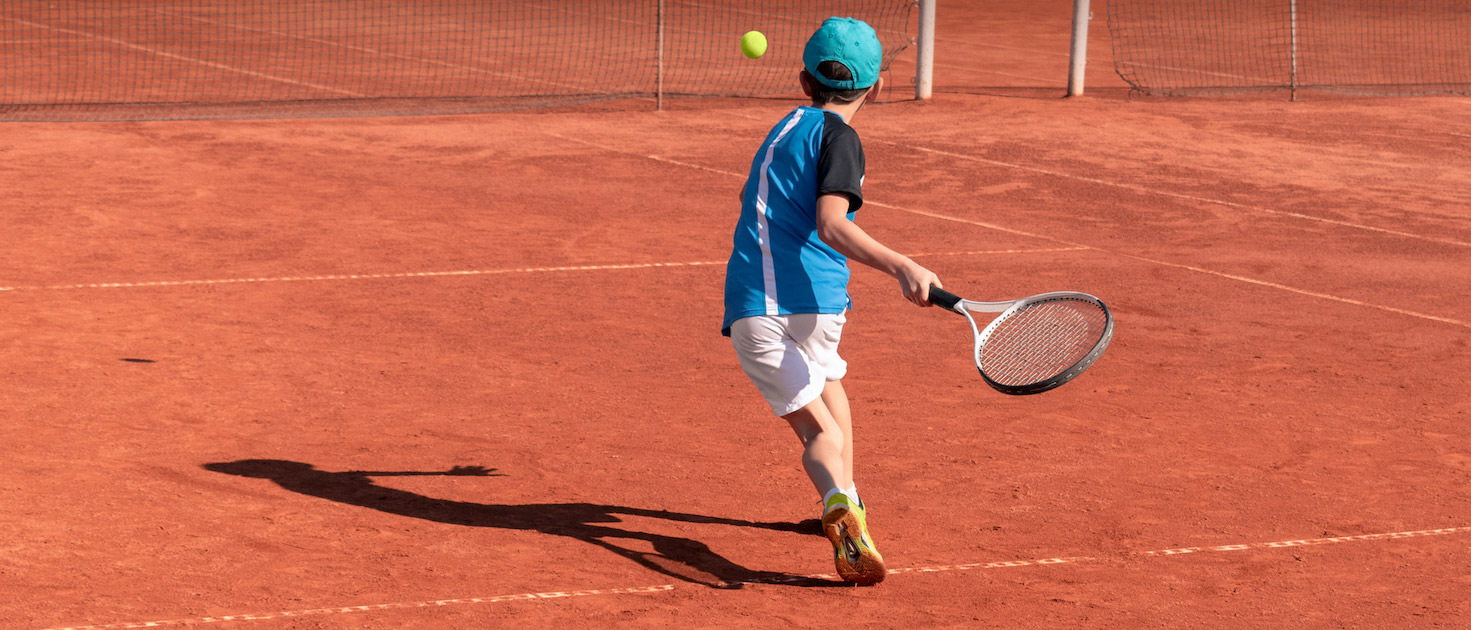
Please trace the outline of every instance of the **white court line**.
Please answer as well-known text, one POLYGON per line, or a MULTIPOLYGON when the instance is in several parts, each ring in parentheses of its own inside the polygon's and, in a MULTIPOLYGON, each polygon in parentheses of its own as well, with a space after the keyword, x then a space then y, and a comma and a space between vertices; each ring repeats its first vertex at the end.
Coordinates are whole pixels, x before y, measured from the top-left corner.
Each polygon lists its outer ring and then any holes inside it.
MULTIPOLYGON (((639 26, 648 26, 652 24, 647 20, 631 20, 622 18, 608 17, 604 15, 577 11, 565 8, 549 6, 537 3, 527 3, 527 5, 547 11, 556 11, 573 15, 598 18, 608 21, 632 24, 639 26)), ((709 31, 684 29, 669 26, 666 19, 665 32, 675 32, 714 36, 721 33, 709 31)), ((657 21, 653 26, 657 29, 657 21)))
POLYGON ((1086 245, 988 223, 924 211, 905 208, 871 201, 865 203, 938 219, 970 224, 995 230, 1092 250, 1163 266, 1186 270, 1323 299, 1359 306, 1470 328, 1471 324, 1467 322, 1358 300, 1257 279, 1193 266, 1154 259, 1125 252, 1086 245))
MULTIPOLYGON (((1061 57, 1071 57, 1070 53, 1057 52, 1049 49, 1047 50, 1019 47, 954 39, 953 38, 936 36, 934 40, 938 43, 944 42, 999 49, 1027 52, 1036 55, 1041 55, 1061 57)), ((1064 47, 1066 43, 1064 40, 1064 47)))
MULTIPOLYGON (((410 272, 366 274, 336 274, 296 276, 122 282, 19 286, 0 286, 0 292, 11 291, 68 290, 83 289, 137 288, 284 282, 358 280, 460 276, 472 276, 533 273, 621 270, 634 269, 725 265, 728 261, 691 261, 687 262, 669 262, 535 267, 500 269, 410 272)), ((1077 251, 1088 248, 1078 247, 1055 247, 1048 248, 938 252, 924 252, 907 254, 912 257, 1043 253, 1077 251)))
MULTIPOLYGON (((810 26, 811 20, 803 18, 797 18, 779 15, 770 15, 762 12, 734 9, 728 9, 730 12, 754 16, 759 18, 779 20, 797 23, 810 26)), ((694 7, 709 8, 718 8, 705 3, 688 0, 672 0, 677 4, 682 4, 694 7)))
MULTIPOLYGON (((486 604, 526 601, 540 601, 578 597, 669 592, 677 587, 672 584, 651 586, 564 591, 365 605, 339 606, 276 612, 243 614, 167 620, 56 627, 46 630, 107 630, 208 624, 238 621, 257 621, 334 614, 345 614, 376 611, 433 608, 455 605, 486 604)), ((1160 557, 1204 553, 1278 549, 1372 541, 1392 540, 1471 533, 1471 527, 1453 527, 1437 529, 1265 542, 1163 549, 1129 553, 1117 557, 1160 557)), ((897 568, 887 571, 890 576, 962 571, 1061 565, 1103 560, 1104 557, 1078 556, 897 568)), ((808 575, 725 583, 727 587, 743 584, 782 584, 814 579, 837 580, 834 574, 814 574, 808 575)))
MULTIPOLYGON (((948 221, 970 224, 997 231, 1049 241, 1070 247, 1085 249, 1133 259, 1154 264, 1201 273, 1318 298, 1359 306, 1470 328, 1471 324, 1465 321, 1431 315, 1293 287, 1271 282, 1178 263, 1174 263, 1065 240, 990 223, 893 205, 866 199, 865 204, 948 221)), ((640 154, 554 133, 543 132, 550 136, 611 152, 642 157, 661 162, 688 167, 725 175, 744 178, 746 175, 657 156, 640 154)), ((1083 179, 1109 185, 1131 186, 1058 173, 1059 176, 1083 179)), ((1000 165, 1052 174, 1047 170, 996 162, 1000 165)), ((1184 196, 1188 198, 1242 207, 1249 209, 1254 207, 1214 200, 1184 196)), ((1141 189, 1147 192, 1174 195, 1174 193, 1141 189)), ((1389 231, 1352 224, 1348 225, 1379 231, 1389 231)), ((1303 214, 1303 218, 1315 219, 1303 214)), ((973 159, 990 162, 980 158, 973 159)))
POLYGON ((141 622, 124 622, 100 625, 68 626, 48 630, 105 630, 208 624, 238 621, 257 621, 333 614, 354 613, 388 610, 430 608, 455 605, 499 603, 517 601, 536 601, 590 596, 664 592, 674 590, 673 584, 655 586, 563 591, 482 597, 449 599, 414 602, 343 606, 264 613, 256 613, 141 622))
POLYGON ((1471 242, 1435 237, 1303 214, 1217 199, 1167 191, 1134 184, 1105 180, 1042 168, 983 158, 971 155, 890 141, 874 139, 875 143, 892 145, 924 152, 1014 169, 1081 181, 1143 193, 1171 197, 1205 203, 1318 222, 1362 230, 1378 232, 1403 237, 1464 247, 1471 247, 1471 242))
POLYGON ((1096 251, 1158 265, 1186 270, 1323 299, 1359 306, 1470 328, 1471 323, 1464 321, 1417 312, 1299 288, 1263 280, 1177 263, 1160 260, 1120 251, 1081 244, 989 223, 896 206, 867 200, 867 204, 938 219, 971 224, 989 229, 1058 243, 1074 247, 1096 251))
POLYGON ((1410 135, 1395 133, 1379 133, 1354 130, 1346 139, 1354 139, 1368 137, 1390 138, 1415 141, 1443 140, 1435 137, 1435 134, 1443 134, 1452 136, 1471 137, 1471 134, 1458 133, 1449 131, 1438 131, 1433 133, 1421 135, 1410 135))
MULTIPOLYGON (((1174 556, 1199 553, 1278 549, 1369 541, 1388 540, 1471 533, 1471 527, 1454 527, 1437 529, 1279 541, 1162 549, 1121 554, 1116 558, 1174 556)), ((890 569, 888 575, 1008 568, 1083 563, 1103 560, 1107 557, 1083 556, 1017 560, 890 569)), ((777 584, 801 581, 805 579, 839 579, 835 574, 816 574, 812 575, 755 580, 746 583, 762 583, 777 584)))
POLYGON ((959 70, 967 72, 992 75, 996 75, 1042 82, 1049 85, 1038 86, 1041 87, 1058 87, 1063 85, 1063 82, 1057 80, 1025 75, 983 69, 951 64, 937 62, 932 65, 937 68, 943 68, 959 70))
POLYGON ((43 28, 63 33, 87 37, 104 41, 128 48, 145 52, 164 57, 198 64, 214 68, 283 83, 296 85, 358 97, 365 95, 346 90, 299 81, 243 69, 204 60, 174 54, 146 47, 122 40, 64 28, 56 27, 20 19, 0 16, 0 18, 34 27, 43 28))
POLYGON ((1247 76, 1189 68, 1129 61, 1120 61, 1117 65, 1125 65, 1143 68, 1155 68, 1174 71, 1182 73, 1204 75, 1240 79, 1247 81, 1254 81, 1258 83, 1245 86, 1223 86, 1229 88, 1239 87, 1245 89, 1291 87, 1278 79, 1273 79, 1265 77, 1247 76))
POLYGON ((159 9, 152 9, 152 11, 166 15, 217 25, 244 31, 262 33, 383 56, 479 73, 532 83, 536 83, 606 95, 611 92, 600 92, 583 85, 576 85, 528 78, 520 75, 502 72, 425 58, 382 51, 370 48, 311 37, 296 35, 268 29, 261 29, 175 13, 159 9))
MULTIPOLYGON (((1471 247, 1471 242, 1435 237, 1285 211, 1247 204, 1162 190, 1134 184, 1105 180, 1037 167, 1029 166, 914 145, 879 139, 869 139, 868 141, 1008 168, 1124 189, 1142 193, 1165 196, 1312 221, 1370 231, 1385 233, 1403 237, 1466 247, 1471 247)), ((644 156, 657 160, 720 172, 704 167, 651 156, 644 156)), ((563 139, 579 142, 607 150, 613 149, 556 134, 547 134, 563 139)), ((741 117, 757 121, 762 120, 745 114, 733 114, 741 117)))
POLYGON ((693 262, 667 262, 657 263, 536 267, 504 269, 440 271, 363 274, 334 274, 322 275, 185 280, 72 284, 0 287, 0 291, 23 291, 112 288, 131 288, 283 282, 384 279, 399 278, 491 275, 521 273, 607 270, 711 265, 724 264, 724 261, 697 261, 693 262))
MULTIPOLYGON (((1057 52, 1053 50, 1047 50, 959 40, 937 36, 935 39, 937 43, 944 42, 974 46, 1026 52, 1036 55, 1041 55, 1070 58, 1072 53, 1057 52)), ((1123 61, 1118 63, 1122 65, 1157 68, 1192 73, 1248 80, 1266 81, 1270 83, 1271 79, 1214 72, 1203 70, 1136 62, 1123 61)), ((1059 47, 1065 47, 1065 42, 1059 47)))

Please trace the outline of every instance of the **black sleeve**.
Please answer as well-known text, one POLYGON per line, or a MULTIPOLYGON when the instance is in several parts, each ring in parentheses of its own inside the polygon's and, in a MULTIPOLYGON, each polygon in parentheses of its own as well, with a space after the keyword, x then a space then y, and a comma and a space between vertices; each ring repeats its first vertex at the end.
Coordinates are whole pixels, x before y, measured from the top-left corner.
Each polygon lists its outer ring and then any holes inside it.
POLYGON ((821 140, 817 165, 818 196, 835 193, 845 193, 850 199, 850 212, 862 206, 862 184, 865 173, 865 160, 860 140, 856 132, 835 113, 825 112, 826 118, 821 140))

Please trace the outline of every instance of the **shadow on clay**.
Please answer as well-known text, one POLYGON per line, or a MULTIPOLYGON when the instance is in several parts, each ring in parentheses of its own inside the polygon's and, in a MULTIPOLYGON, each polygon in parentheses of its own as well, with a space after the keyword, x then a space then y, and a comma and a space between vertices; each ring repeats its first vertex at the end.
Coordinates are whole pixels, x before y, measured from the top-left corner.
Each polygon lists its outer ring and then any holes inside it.
POLYGON ((533 531, 576 539, 611 551, 656 572, 685 581, 716 588, 739 588, 745 583, 763 583, 802 586, 848 586, 843 582, 745 568, 712 551, 705 543, 690 539, 606 526, 623 521, 620 516, 648 517, 688 523, 728 525, 818 535, 822 535, 817 519, 794 523, 757 522, 667 511, 585 503, 500 505, 444 500, 378 485, 370 478, 390 476, 503 476, 490 469, 475 466, 454 468, 441 472, 383 472, 361 471, 331 472, 316 469, 313 465, 292 461, 253 459, 203 465, 205 469, 219 473, 270 480, 286 490, 333 501, 406 517, 456 525, 533 531), (645 541, 655 549, 652 553, 638 551, 614 544, 618 540, 645 541))

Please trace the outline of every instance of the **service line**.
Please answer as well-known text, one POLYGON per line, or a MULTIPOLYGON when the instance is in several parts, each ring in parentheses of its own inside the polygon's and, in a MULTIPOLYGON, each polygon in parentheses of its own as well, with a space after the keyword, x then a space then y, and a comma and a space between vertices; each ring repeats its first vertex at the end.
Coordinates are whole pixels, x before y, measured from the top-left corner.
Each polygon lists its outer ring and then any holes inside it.
MULTIPOLYGON (((712 261, 664 262, 532 267, 493 269, 355 274, 336 274, 208 279, 86 283, 25 286, 0 286, 0 292, 17 291, 169 287, 182 286, 317 281, 361 280, 514 274, 620 270, 725 265, 727 261, 712 261)), ((946 252, 922 252, 907 254, 912 257, 1027 254, 1077 251, 1088 249, 1083 247, 1049 247, 1043 248, 952 251, 946 252)))
POLYGON ((1001 161, 955 152, 884 140, 874 139, 875 143, 890 145, 943 156, 1008 168, 1128 190, 1139 193, 1163 196, 1305 220, 1408 238, 1464 247, 1471 247, 1471 242, 1437 237, 1343 221, 1212 198, 1173 192, 1139 185, 1107 180, 1047 169, 1001 161))
MULTIPOLYGON (((1011 234, 1057 243, 1068 247, 1095 251, 1158 265, 1190 271, 1313 297, 1464 327, 1471 328, 1471 322, 1422 313, 1385 305, 1377 304, 1229 273, 1160 260, 1012 228, 996 224, 869 200, 865 200, 865 204, 947 221, 963 223, 1011 234)), ((1272 210, 1238 203, 1154 190, 1148 188, 1073 175, 1032 167, 1017 165, 921 147, 911 147, 916 149, 1014 168, 1146 192, 1178 197, 1199 201, 1262 211, 1420 239, 1467 246, 1471 243, 1430 237, 1286 212, 1272 210)), ((654 155, 647 155, 560 134, 545 132, 549 136, 611 152, 640 157, 660 162, 692 168, 729 176, 743 178, 747 175, 654 155)), ((885 141, 875 141, 905 147, 911 146, 885 141)))

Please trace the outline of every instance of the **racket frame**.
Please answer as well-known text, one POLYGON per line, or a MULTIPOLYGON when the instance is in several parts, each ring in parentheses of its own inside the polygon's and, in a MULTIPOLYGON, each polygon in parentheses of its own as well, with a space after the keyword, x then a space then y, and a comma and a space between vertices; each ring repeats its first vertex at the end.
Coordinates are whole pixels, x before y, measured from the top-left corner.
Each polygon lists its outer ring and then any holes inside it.
POLYGON ((932 303, 962 315, 966 318, 973 331, 973 359, 979 373, 987 384, 998 391, 1011 395, 1030 395, 1046 392, 1074 379, 1094 363, 1107 348, 1111 341, 1113 332, 1113 318, 1111 312, 1103 301, 1089 294, 1070 291, 1049 292, 1014 300, 991 302, 964 299, 931 285, 929 298, 932 303), (1071 366, 1054 376, 1034 383, 1019 385, 1002 384, 992 379, 981 364, 981 351, 986 341, 997 328, 1013 314, 1037 303, 1060 299, 1082 300, 1094 303, 1102 309, 1105 320, 1104 330, 1092 349, 1071 366), (979 327, 972 316, 971 312, 999 314, 983 329, 979 327))

